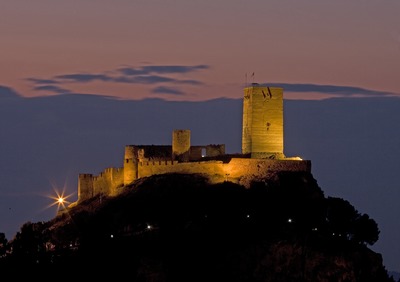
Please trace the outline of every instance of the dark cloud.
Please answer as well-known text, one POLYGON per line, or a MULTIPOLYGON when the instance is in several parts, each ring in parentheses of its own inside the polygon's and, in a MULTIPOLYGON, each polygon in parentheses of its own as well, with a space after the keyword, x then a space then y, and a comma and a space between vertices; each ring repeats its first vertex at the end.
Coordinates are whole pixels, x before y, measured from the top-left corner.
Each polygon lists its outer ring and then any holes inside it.
POLYGON ((77 74, 73 74, 61 75, 55 76, 56 79, 65 80, 73 82, 89 82, 97 80, 104 81, 109 81, 113 80, 113 78, 107 75, 101 74, 92 74, 84 73, 86 74, 75 73, 77 74))
POLYGON ((164 94, 181 95, 185 95, 185 93, 177 89, 163 86, 159 86, 161 87, 154 88, 151 92, 155 94, 164 94))
MULTIPOLYGON (((74 73, 70 74, 56 75, 49 79, 35 78, 27 78, 26 80, 32 82, 35 86, 33 90, 51 91, 57 93, 69 93, 70 91, 61 87, 56 87, 52 84, 57 84, 62 85, 68 83, 88 83, 98 81, 118 83, 139 84, 157 84, 162 83, 195 85, 204 85, 201 81, 190 79, 186 79, 182 80, 176 77, 164 76, 167 74, 180 74, 187 73, 199 70, 208 69, 209 65, 196 65, 192 66, 172 65, 157 65, 153 66, 126 67, 111 71, 105 71, 101 73, 74 73)), ((155 88, 158 93, 165 93, 169 92, 170 94, 181 95, 179 90, 172 88, 161 87, 159 88, 155 88)))
POLYGON ((202 85, 203 83, 199 81, 195 80, 179 80, 172 78, 163 76, 151 75, 141 75, 139 76, 123 76, 117 77, 112 79, 113 82, 127 83, 138 84, 147 84, 168 83, 187 84, 194 85, 202 85))
POLYGON ((42 86, 37 86, 33 88, 36 91, 45 91, 52 92, 58 94, 69 93, 71 92, 67 89, 63 88, 53 85, 40 85, 42 86))
POLYGON ((147 74, 148 73, 141 68, 138 69, 134 68, 127 67, 125 68, 121 68, 116 71, 118 71, 124 75, 130 76, 143 75, 147 74))
POLYGON ((205 84, 200 81, 194 80, 180 80, 176 82, 179 82, 177 83, 184 84, 197 85, 201 85, 205 84))
POLYGON ((44 84, 46 85, 51 84, 55 84, 60 83, 56 80, 52 79, 44 79, 30 78, 25 79, 32 82, 35 84, 41 85, 44 84))
POLYGON ((285 92, 300 92, 298 93, 307 92, 315 92, 325 94, 335 94, 341 96, 356 96, 360 95, 367 96, 394 96, 397 94, 392 92, 380 91, 373 90, 357 87, 346 86, 330 85, 304 84, 299 84, 277 83, 264 83, 261 85, 266 85, 280 87, 284 88, 285 92))
POLYGON ((113 79, 112 81, 117 82, 127 83, 140 84, 153 84, 158 83, 173 82, 177 82, 177 80, 175 79, 170 78, 161 76, 147 75, 143 75, 139 76, 131 77, 124 76, 118 77, 113 79))
POLYGON ((129 67, 121 68, 117 70, 125 75, 133 76, 137 75, 141 75, 154 73, 159 74, 166 74, 187 73, 203 69, 207 69, 210 67, 207 65, 183 66, 181 65, 169 65, 163 66, 160 65, 156 66, 146 66, 137 68, 129 67))

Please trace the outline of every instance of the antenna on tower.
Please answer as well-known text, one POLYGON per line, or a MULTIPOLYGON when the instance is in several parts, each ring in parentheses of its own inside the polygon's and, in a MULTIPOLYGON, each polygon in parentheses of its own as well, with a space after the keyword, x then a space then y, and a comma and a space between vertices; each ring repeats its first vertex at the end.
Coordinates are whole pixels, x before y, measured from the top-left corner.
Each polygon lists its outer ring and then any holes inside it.
MULTIPOLYGON (((246 87, 250 86, 250 82, 248 85, 248 81, 247 72, 245 74, 245 87, 246 87)), ((251 76, 251 83, 254 84, 255 74, 255 72, 252 72, 250 78, 251 76)))

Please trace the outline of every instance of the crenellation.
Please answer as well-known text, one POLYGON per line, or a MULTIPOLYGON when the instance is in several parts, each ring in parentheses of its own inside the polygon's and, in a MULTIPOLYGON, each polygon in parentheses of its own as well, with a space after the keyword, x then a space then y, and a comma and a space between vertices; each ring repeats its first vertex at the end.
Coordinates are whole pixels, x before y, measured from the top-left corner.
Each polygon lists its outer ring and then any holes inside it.
POLYGON ((298 157, 286 157, 283 152, 283 88, 263 86, 256 84, 244 88, 243 107, 242 142, 242 154, 226 155, 225 150, 225 144, 191 145, 190 135, 192 131, 185 129, 177 129, 172 132, 172 145, 126 145, 123 162, 123 167, 109 167, 95 176, 91 174, 79 174, 78 189, 78 203, 99 194, 110 196, 116 196, 126 186, 143 177, 171 173, 200 174, 208 178, 210 183, 217 183, 228 181, 240 184, 248 188, 253 181, 264 181, 271 178, 277 171, 311 171, 311 161, 303 160, 298 157))

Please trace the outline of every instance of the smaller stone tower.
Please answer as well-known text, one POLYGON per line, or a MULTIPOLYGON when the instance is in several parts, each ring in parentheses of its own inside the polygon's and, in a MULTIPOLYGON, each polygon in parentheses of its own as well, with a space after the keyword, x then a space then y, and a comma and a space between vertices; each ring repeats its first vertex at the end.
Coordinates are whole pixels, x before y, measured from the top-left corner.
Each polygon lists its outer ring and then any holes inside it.
POLYGON ((135 146, 131 145, 127 145, 126 147, 125 145, 124 166, 124 185, 127 185, 138 179, 138 148, 135 146))
POLYGON ((78 179, 78 202, 81 202, 87 199, 93 198, 94 194, 93 175, 91 174, 79 174, 78 179))
POLYGON ((189 130, 175 130, 173 131, 172 140, 172 156, 173 160, 177 160, 181 162, 185 162, 189 161, 191 144, 190 143, 190 137, 191 131, 189 130))

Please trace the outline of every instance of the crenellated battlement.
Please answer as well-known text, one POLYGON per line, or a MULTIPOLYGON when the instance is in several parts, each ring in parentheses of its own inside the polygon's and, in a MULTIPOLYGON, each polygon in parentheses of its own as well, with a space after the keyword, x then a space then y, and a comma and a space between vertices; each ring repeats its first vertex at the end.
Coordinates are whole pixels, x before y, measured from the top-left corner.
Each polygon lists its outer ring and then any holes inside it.
POLYGON ((144 161, 140 161, 139 164, 141 166, 151 166, 149 165, 156 166, 162 166, 175 165, 179 163, 178 161, 160 160, 156 161, 152 160, 142 160, 144 161))

